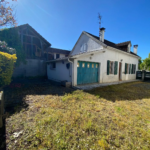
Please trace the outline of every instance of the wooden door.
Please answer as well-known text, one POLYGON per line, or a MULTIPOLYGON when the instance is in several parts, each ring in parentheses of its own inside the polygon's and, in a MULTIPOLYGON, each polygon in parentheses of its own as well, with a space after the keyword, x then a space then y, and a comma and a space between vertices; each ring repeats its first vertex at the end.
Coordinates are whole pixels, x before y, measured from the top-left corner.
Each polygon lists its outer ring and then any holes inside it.
POLYGON ((123 63, 119 62, 119 81, 122 81, 122 64, 123 63))
POLYGON ((78 86, 80 84, 86 84, 99 82, 98 81, 99 65, 98 63, 90 62, 88 62, 78 61, 77 72, 77 82, 78 86))

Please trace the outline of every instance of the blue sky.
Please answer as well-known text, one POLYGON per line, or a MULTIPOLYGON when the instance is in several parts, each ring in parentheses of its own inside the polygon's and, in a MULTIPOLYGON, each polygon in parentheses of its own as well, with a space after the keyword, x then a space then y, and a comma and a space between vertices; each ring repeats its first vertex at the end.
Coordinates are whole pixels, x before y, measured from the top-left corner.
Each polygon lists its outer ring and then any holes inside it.
POLYGON ((131 40, 132 44, 131 50, 133 50, 133 45, 138 44, 138 53, 143 59, 147 57, 150 50, 150 0, 29 0, 18 0, 18 2, 13 2, 16 7, 16 13, 18 24, 19 25, 28 23, 36 30, 46 39, 51 43, 53 47, 71 50, 82 32, 82 31, 86 31, 98 36, 99 34, 98 15, 98 11, 102 16, 102 27, 106 27, 105 39, 109 40, 113 42, 118 43, 131 40))

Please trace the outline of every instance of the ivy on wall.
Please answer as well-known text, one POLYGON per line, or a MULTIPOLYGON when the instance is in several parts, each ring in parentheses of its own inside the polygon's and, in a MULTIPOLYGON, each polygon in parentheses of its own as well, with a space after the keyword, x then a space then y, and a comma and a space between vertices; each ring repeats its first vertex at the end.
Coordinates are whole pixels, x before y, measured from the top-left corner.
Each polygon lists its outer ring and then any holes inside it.
POLYGON ((25 63, 25 55, 23 50, 23 46, 22 46, 20 38, 18 32, 18 28, 16 27, 17 28, 2 29, 0 32, 0 41, 5 41, 8 45, 8 47, 14 48, 16 51, 17 60, 15 64, 16 66, 20 66, 18 65, 22 62, 25 63))
POLYGON ((16 54, 14 54, 12 55, 5 52, 0 52, 0 87, 2 87, 6 85, 9 85, 11 81, 12 73, 13 75, 14 63, 15 63, 17 59, 16 54))

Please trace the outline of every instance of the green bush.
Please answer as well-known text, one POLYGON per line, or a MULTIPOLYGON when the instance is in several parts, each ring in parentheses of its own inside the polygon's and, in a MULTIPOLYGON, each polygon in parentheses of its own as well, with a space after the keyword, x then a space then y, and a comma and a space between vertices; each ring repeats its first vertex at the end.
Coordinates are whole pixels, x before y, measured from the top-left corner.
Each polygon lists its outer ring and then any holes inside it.
POLYGON ((0 50, 0 87, 7 85, 9 85, 11 81, 12 73, 13 75, 14 63, 15 63, 17 59, 16 54, 14 54, 12 55, 5 52, 1 52, 0 50))

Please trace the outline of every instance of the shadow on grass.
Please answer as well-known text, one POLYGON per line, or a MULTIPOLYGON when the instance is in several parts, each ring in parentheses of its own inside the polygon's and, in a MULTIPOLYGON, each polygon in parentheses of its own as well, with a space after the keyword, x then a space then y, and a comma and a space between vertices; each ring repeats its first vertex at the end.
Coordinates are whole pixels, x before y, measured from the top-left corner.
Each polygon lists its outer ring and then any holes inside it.
POLYGON ((32 80, 26 79, 17 79, 19 80, 14 80, 10 85, 5 88, 4 87, 4 91, 5 103, 7 104, 6 111, 10 113, 12 113, 16 112, 14 109, 17 105, 17 113, 19 111, 23 108, 28 108, 28 104, 26 103, 25 99, 27 95, 50 95, 48 94, 61 96, 65 94, 65 93, 69 93, 75 91, 71 88, 66 88, 61 86, 60 83, 52 81, 50 81, 46 79, 30 79, 32 80))
MULTIPOLYGON (((70 93, 74 91, 72 88, 66 88, 61 86, 60 83, 55 82, 47 80, 48 79, 17 79, 19 80, 14 80, 11 84, 3 89, 4 91, 4 100, 7 105, 7 106, 5 109, 6 114, 8 114, 7 117, 9 117, 15 113, 19 113, 22 109, 28 110, 28 108, 30 101, 28 102, 25 101, 27 95, 56 95, 61 96, 65 94, 66 93, 70 93)), ((6 136, 5 129, 5 123, 3 127, 3 128, 0 129, 0 149, 6 149, 6 136)))
POLYGON ((0 128, 0 150, 6 150, 6 131, 5 124, 5 120, 3 120, 3 124, 4 123, 2 128, 0 128))
POLYGON ((133 82, 131 83, 127 83, 115 85, 108 86, 106 87, 101 87, 97 88, 87 91, 85 92, 87 92, 101 98, 103 98, 109 101, 115 102, 116 101, 122 101, 127 100, 129 101, 138 100, 150 98, 150 82, 133 82))

